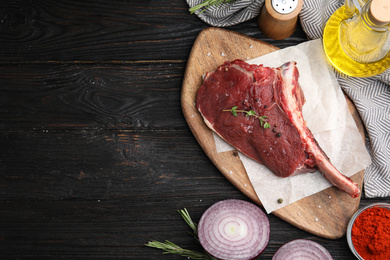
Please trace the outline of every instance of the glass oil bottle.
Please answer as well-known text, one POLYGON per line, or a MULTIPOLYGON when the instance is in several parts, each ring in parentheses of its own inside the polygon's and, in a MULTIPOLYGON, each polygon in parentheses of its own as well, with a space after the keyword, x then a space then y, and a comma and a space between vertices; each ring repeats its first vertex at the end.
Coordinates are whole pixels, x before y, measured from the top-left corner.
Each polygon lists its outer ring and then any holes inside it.
POLYGON ((324 49, 327 57, 334 67, 341 72, 350 76, 361 77, 367 77, 376 75, 390 68, 390 0, 370 0, 361 4, 364 6, 357 6, 353 4, 351 0, 347 0, 345 5, 339 8, 331 17, 325 26, 323 38, 324 49))

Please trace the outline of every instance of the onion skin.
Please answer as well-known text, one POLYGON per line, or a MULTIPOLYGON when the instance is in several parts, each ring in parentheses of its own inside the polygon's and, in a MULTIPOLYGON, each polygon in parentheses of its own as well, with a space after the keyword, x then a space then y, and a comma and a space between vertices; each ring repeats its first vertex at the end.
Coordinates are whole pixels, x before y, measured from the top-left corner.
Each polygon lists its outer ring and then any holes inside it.
POLYGON ((297 239, 289 242, 280 247, 274 255, 272 260, 291 260, 296 259, 319 260, 333 260, 333 259, 329 252, 321 245, 313 241, 304 239, 297 239))
POLYGON ((264 212, 258 207, 251 203, 246 201, 234 199, 229 199, 215 203, 204 212, 198 224, 198 234, 199 240, 203 248, 211 255, 219 259, 230 260, 246 260, 253 259, 260 255, 264 250, 269 242, 270 226, 268 218, 264 212))

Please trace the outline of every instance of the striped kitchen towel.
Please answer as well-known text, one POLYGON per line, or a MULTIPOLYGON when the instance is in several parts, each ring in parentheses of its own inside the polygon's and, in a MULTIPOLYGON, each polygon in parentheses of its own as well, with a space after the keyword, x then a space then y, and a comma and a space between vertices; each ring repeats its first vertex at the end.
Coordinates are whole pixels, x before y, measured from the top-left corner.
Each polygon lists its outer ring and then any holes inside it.
MULTIPOLYGON (((246 21, 255 17, 260 13, 261 7, 265 0, 238 0, 225 4, 209 6, 206 11, 197 11, 196 14, 200 19, 209 24, 216 27, 225 27, 234 25, 246 21)), ((196 6, 202 3, 205 0, 186 0, 189 6, 192 7, 196 6)))
MULTIPOLYGON (((353 101, 359 113, 367 131, 366 144, 372 159, 372 164, 366 169, 364 177, 364 186, 365 196, 370 198, 377 197, 385 197, 390 196, 390 69, 375 77, 363 78, 347 77, 336 72, 339 84, 344 91, 353 101)), ((199 18, 210 25, 218 27, 226 27, 240 23, 256 17, 260 12, 261 7, 265 0, 237 0, 231 3, 223 4, 217 7, 211 7, 205 11, 195 13, 199 18)), ((323 29, 328 19, 338 8, 344 4, 344 0, 305 0, 299 17, 301 22, 302 27, 309 39, 317 39, 322 37, 323 29)), ((186 0, 190 7, 200 4, 204 0, 186 0)))

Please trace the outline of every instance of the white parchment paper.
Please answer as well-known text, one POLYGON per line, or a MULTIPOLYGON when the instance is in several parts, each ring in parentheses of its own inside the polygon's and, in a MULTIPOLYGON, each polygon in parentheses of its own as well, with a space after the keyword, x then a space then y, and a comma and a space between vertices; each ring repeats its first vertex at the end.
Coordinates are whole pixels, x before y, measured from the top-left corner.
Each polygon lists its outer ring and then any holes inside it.
MULTIPOLYGON (((344 95, 326 59, 322 46, 322 41, 319 39, 306 42, 293 47, 287 48, 247 61, 252 64, 263 64, 270 67, 278 67, 289 61, 296 61, 300 73, 299 82, 303 90, 306 100, 303 109, 303 116, 319 144, 328 156, 335 167, 345 175, 349 177, 362 170, 372 163, 360 134, 348 109, 344 95)), ((250 180, 267 213, 271 212, 330 187, 330 183, 319 171, 286 178, 277 177, 266 167, 239 153, 250 180), (282 205, 276 201, 280 198, 284 199, 282 205)), ((217 152, 222 152, 235 149, 214 134, 217 152)))

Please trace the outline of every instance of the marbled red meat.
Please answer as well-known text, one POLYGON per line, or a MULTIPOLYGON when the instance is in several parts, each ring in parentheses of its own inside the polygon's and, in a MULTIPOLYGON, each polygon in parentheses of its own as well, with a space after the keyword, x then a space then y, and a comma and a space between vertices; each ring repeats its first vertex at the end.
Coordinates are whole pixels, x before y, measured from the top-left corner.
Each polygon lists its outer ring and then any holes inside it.
POLYGON ((299 73, 294 62, 289 62, 278 68, 271 68, 260 65, 251 65, 241 60, 227 61, 215 71, 207 73, 197 95, 196 104, 206 124, 215 132, 238 150, 258 162, 265 165, 277 176, 286 177, 304 173, 313 172, 319 169, 332 184, 354 197, 360 195, 356 184, 347 177, 341 174, 330 162, 327 156, 318 145, 313 135, 307 127, 302 115, 302 107, 305 101, 303 92, 298 82, 299 73), (235 107, 241 111, 253 111, 260 116, 265 116, 271 128, 264 128, 258 118, 239 111, 235 117, 229 110, 235 107))

